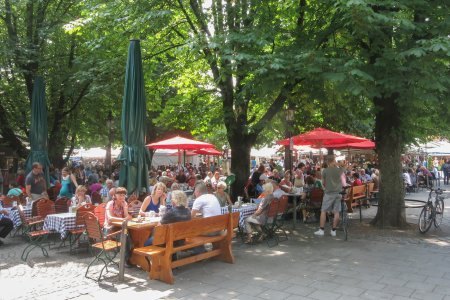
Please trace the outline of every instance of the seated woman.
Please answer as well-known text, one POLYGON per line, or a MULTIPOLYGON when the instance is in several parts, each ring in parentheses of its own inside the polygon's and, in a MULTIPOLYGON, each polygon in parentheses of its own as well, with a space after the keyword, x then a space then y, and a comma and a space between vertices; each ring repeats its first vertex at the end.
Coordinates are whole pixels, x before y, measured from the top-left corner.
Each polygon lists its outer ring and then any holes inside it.
POLYGON ((178 183, 174 182, 171 187, 171 191, 167 193, 166 201, 166 205, 171 205, 172 192, 176 190, 181 190, 181 189, 178 183))
MULTIPOLYGON (((264 225, 266 222, 270 204, 274 198, 273 193, 273 187, 272 183, 265 183, 263 186, 263 192, 265 193, 265 197, 261 201, 255 213, 245 219, 245 225, 247 236, 245 243, 252 243, 252 236, 253 228, 255 228, 258 232, 262 233, 261 225, 264 225)), ((265 235, 261 234, 259 240, 263 240, 265 235)))
MULTIPOLYGON (((176 191, 172 191, 172 208, 167 210, 161 219, 160 224, 166 224, 178 222, 191 220, 191 212, 188 208, 188 202, 185 192, 178 190, 174 190, 176 191)), ((149 246, 153 244, 153 237, 151 236, 144 244, 144 246, 149 246)), ((181 241, 175 241, 174 246, 182 245, 181 241)))
MULTIPOLYGON (((128 212, 128 205, 126 201, 127 190, 123 187, 119 187, 115 189, 115 193, 111 200, 106 204, 105 221, 103 230, 105 235, 107 235, 113 232, 121 230, 121 228, 113 225, 112 222, 122 222, 125 220, 131 220, 132 216, 128 212)), ((125 262, 125 266, 129 267, 133 266, 128 261, 131 255, 131 242, 129 234, 126 241, 125 262)))
POLYGON ((288 170, 284 172, 284 177, 281 181, 279 185, 280 187, 283 191, 288 193, 292 191, 293 187, 293 184, 291 180, 291 174, 290 170, 288 170))
POLYGON ((220 181, 217 185, 217 189, 215 193, 214 194, 219 201, 221 207, 227 206, 233 204, 227 192, 225 192, 225 190, 227 187, 226 183, 222 181, 220 181))
POLYGON ((140 210, 139 213, 141 216, 145 216, 145 212, 154 211, 159 214, 159 207, 166 204, 166 193, 167 189, 165 184, 161 182, 158 182, 154 187, 152 193, 144 199, 140 210))
POLYGON ((86 204, 90 204, 92 203, 91 199, 89 195, 86 195, 87 189, 85 186, 81 185, 79 185, 76 190, 75 193, 75 195, 71 198, 72 204, 72 206, 80 207, 86 204))
POLYGON ((111 222, 121 222, 125 220, 125 219, 130 220, 132 216, 128 212, 128 205, 126 201, 127 190, 123 187, 119 187, 115 189, 115 193, 111 201, 107 202, 105 210, 106 210, 105 216, 104 231, 106 235, 111 232, 114 226, 111 222))

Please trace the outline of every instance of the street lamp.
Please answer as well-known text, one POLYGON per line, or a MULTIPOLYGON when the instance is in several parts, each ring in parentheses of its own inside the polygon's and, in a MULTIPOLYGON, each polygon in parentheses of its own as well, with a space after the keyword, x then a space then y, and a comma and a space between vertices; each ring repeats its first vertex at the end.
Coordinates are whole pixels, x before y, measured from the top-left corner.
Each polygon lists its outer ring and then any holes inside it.
POLYGON ((105 171, 107 171, 109 176, 111 176, 112 172, 111 154, 112 146, 113 135, 113 131, 112 126, 113 128, 113 122, 112 113, 113 112, 109 111, 106 123, 108 130, 108 142, 106 151, 105 166, 105 171))
POLYGON ((286 111, 285 110, 285 115, 287 123, 286 130, 285 134, 286 138, 289 138, 289 146, 285 148, 285 158, 284 165, 285 171, 288 170, 292 171, 292 167, 293 161, 292 157, 293 145, 292 134, 293 124, 295 113, 295 111, 290 105, 286 111))

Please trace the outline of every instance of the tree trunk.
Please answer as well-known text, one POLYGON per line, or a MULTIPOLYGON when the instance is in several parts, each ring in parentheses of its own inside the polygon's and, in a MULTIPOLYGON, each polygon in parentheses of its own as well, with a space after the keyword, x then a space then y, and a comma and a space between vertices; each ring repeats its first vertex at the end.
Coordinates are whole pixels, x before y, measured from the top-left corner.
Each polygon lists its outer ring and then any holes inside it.
POLYGON ((244 188, 246 184, 249 177, 250 171, 250 154, 252 143, 248 142, 249 139, 244 139, 240 136, 234 135, 229 140, 231 148, 231 172, 236 176, 236 180, 232 186, 231 195, 230 195, 233 202, 236 201, 238 196, 244 196, 244 188), (247 140, 247 142, 243 141, 247 140))
POLYGON ((389 227, 404 227, 407 225, 405 212, 404 187, 402 176, 401 156, 402 152, 402 140, 398 129, 401 122, 401 115, 400 110, 396 102, 397 94, 389 97, 382 97, 374 99, 375 106, 378 108, 376 116, 375 132, 380 172, 380 182, 379 205, 377 213, 372 223, 380 228, 389 227))

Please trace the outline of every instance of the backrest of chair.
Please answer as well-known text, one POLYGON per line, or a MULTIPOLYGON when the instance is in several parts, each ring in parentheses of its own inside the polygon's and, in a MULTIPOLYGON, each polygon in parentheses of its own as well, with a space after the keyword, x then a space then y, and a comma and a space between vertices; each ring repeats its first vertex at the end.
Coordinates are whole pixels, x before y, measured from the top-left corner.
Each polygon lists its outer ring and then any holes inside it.
POLYGON ((66 197, 61 197, 57 199, 56 199, 54 204, 56 213, 64 213, 68 212, 68 209, 71 204, 71 200, 66 197))
POLYGON ((274 198, 269 205, 269 207, 268 211, 267 216, 269 219, 277 216, 279 203, 280 203, 280 199, 276 198, 274 198))
POLYGON ((277 214, 280 215, 281 213, 281 215, 285 213, 287 209, 288 201, 288 197, 287 195, 283 195, 282 197, 281 195, 279 202, 277 210, 277 214))
POLYGON ((28 220, 25 215, 24 213, 23 206, 24 205, 20 204, 18 206, 18 210, 21 221, 24 225, 28 225, 28 220))
POLYGON ((38 215, 39 216, 43 218, 50 214, 54 214, 55 212, 55 206, 53 202, 49 199, 42 199, 37 203, 37 207, 38 215))
POLYGON ((48 196, 50 200, 55 201, 57 200, 57 196, 58 196, 56 192, 56 188, 57 187, 53 186, 49 188, 48 187, 47 192, 48 196))
POLYGON ((96 191, 91 194, 91 200, 93 204, 101 204, 103 202, 101 194, 97 191, 96 191))
POLYGON ((12 204, 14 200, 10 197, 6 196, 5 195, 2 201, 3 204, 1 205, 5 208, 13 207, 12 206, 12 204))
POLYGON ((39 198, 41 199, 34 200, 32 203, 32 217, 38 216, 38 211, 37 206, 40 201, 48 199, 46 198, 39 198))
POLYGON ((76 225, 84 225, 84 215, 86 215, 88 213, 94 213, 95 208, 97 208, 94 205, 90 204, 86 204, 82 206, 81 206, 77 209, 76 216, 76 225))
POLYGON ((324 194, 324 190, 319 188, 315 188, 310 191, 310 201, 313 202, 317 202, 321 203, 323 199, 324 194))
POLYGON ((96 216, 92 213, 90 212, 86 212, 83 217, 86 228, 86 231, 88 235, 88 237, 93 239, 102 241, 103 240, 103 236, 99 221, 96 216))
POLYGON ((106 203, 102 203, 95 207, 94 211, 94 215, 96 216, 101 227, 103 227, 103 226, 105 219, 106 207, 106 203))

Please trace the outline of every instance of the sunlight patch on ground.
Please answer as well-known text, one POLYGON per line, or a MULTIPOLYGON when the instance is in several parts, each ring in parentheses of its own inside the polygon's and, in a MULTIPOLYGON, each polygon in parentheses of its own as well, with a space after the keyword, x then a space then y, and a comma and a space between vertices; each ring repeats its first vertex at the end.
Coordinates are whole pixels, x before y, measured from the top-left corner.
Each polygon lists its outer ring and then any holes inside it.
POLYGON ((280 251, 272 251, 272 252, 271 254, 267 254, 265 255, 271 257, 275 256, 278 256, 286 254, 288 252, 280 251))
POLYGON ((426 242, 431 244, 443 247, 448 246, 450 245, 450 243, 449 242, 435 239, 427 238, 429 239, 424 239, 426 242))

